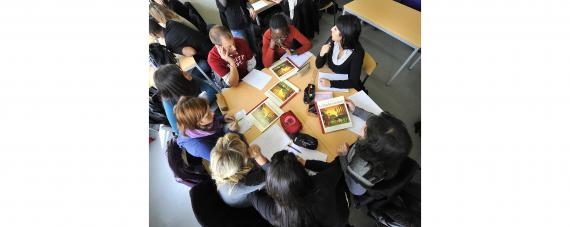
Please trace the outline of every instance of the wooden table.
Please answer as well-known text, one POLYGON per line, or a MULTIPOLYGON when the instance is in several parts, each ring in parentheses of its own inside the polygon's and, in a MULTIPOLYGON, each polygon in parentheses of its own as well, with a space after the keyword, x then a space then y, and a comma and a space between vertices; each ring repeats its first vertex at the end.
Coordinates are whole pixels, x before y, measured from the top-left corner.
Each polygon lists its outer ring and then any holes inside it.
MULTIPOLYGON (((329 133, 323 135, 318 116, 308 112, 308 105, 303 103, 303 92, 305 87, 310 83, 314 84, 318 87, 317 79, 318 71, 325 72, 331 72, 326 66, 321 69, 317 69, 315 65, 316 57, 312 56, 310 60, 310 68, 288 79, 292 83, 301 90, 287 103, 281 109, 285 112, 291 110, 299 119, 303 126, 301 132, 308 134, 318 139, 319 144, 317 150, 327 153, 327 162, 334 160, 337 148, 345 142, 349 144, 357 140, 357 135, 347 129, 329 133)), ((233 116, 237 112, 244 108, 248 112, 250 111, 265 98, 264 92, 279 81, 267 68, 261 70, 272 77, 271 81, 266 85, 262 91, 255 88, 244 82, 240 82, 237 87, 229 89, 225 89, 222 93, 229 108, 228 114, 233 116)), ((262 133, 253 125, 245 134, 246 140, 250 143, 262 133)), ((333 97, 344 96, 349 96, 357 92, 351 88, 348 93, 342 92, 333 92, 333 97)), ((278 121, 273 124, 280 124, 278 121)))
MULTIPOLYGON (((343 15, 349 13, 372 25, 413 48, 413 51, 396 72, 391 77, 386 84, 388 87, 401 71, 410 61, 421 48, 421 13, 413 9, 392 0, 354 0, 344 6, 343 15)), ((410 69, 417 63, 417 59, 410 67, 410 69)))

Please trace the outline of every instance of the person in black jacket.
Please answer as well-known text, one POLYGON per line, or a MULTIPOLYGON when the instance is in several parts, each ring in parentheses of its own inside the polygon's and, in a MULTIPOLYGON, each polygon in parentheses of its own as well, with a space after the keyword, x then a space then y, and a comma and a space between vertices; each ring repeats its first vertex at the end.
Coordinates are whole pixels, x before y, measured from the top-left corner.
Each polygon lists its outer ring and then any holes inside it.
POLYGON ((259 50, 253 28, 253 24, 256 17, 256 13, 250 3, 246 0, 216 0, 216 4, 219 11, 222 24, 229 28, 233 36, 241 38, 247 41, 250 48, 252 50, 259 56, 259 50))
POLYGON ((329 164, 312 160, 303 161, 297 159, 295 155, 285 150, 273 154, 266 176, 266 193, 260 191, 248 194, 248 198, 257 211, 274 226, 287 227, 332 226, 345 226, 348 222, 349 211, 344 191, 344 183, 342 179, 342 174, 338 158, 329 164), (309 176, 301 162, 305 162, 305 166, 309 169, 320 171, 316 176, 309 176))
POLYGON ((322 47, 316 61, 316 67, 321 68, 326 63, 333 72, 339 74, 348 74, 348 80, 330 80, 321 78, 320 83, 326 87, 341 88, 353 88, 359 91, 364 89, 360 79, 361 72, 364 56, 364 51, 359 41, 359 37, 361 30, 359 19, 352 15, 343 15, 338 18, 336 25, 331 28, 331 36, 322 47))
POLYGON ((183 4, 178 0, 153 0, 156 4, 162 5, 170 9, 176 13, 190 22, 197 26, 201 33, 206 34, 208 33, 205 22, 201 16, 191 4, 191 3, 187 2, 188 5, 183 4))
MULTIPOLYGON (((164 38, 166 46, 174 53, 190 57, 194 57, 194 59, 198 65, 207 75, 211 75, 211 69, 207 62, 208 54, 213 45, 208 37, 195 30, 175 21, 170 20, 166 22, 166 28, 162 28, 154 19, 149 19, 149 33, 156 38, 164 38)), ((207 79, 198 71, 193 69, 192 74, 200 78, 207 79)))
POLYGON ((312 39, 317 31, 319 33, 319 23, 317 3, 312 0, 270 0, 280 5, 282 12, 290 19, 292 24, 305 36, 310 39, 312 39))
POLYGON ((366 125, 362 129, 360 133, 361 137, 351 145, 345 143, 337 149, 339 156, 340 163, 345 175, 345 180, 349 190, 353 195, 360 196, 365 194, 371 188, 377 191, 380 187, 384 191, 393 191, 398 187, 402 187, 397 182, 402 180, 397 177, 400 171, 401 165, 407 157, 411 150, 412 145, 412 141, 404 123, 387 112, 383 112, 379 115, 375 115, 357 106, 351 101, 347 99, 346 102, 348 109, 353 115, 366 121, 366 125))

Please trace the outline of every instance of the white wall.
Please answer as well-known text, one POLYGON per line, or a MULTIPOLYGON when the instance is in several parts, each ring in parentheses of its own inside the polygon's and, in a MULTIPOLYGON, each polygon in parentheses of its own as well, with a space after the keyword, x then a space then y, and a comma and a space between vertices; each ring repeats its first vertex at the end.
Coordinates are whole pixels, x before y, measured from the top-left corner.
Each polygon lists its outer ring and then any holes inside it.
POLYGON ((219 17, 219 12, 216 6, 215 0, 179 0, 183 3, 185 2, 189 2, 193 5, 203 18, 207 24, 221 24, 221 21, 219 17))

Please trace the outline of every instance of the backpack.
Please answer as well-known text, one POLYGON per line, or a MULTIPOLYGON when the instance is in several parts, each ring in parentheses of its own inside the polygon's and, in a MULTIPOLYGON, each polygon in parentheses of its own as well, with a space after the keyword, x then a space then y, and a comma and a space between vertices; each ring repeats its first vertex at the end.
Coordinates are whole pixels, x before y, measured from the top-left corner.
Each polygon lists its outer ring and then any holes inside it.
POLYGON ((177 61, 174 54, 165 46, 158 43, 153 43, 149 44, 149 59, 150 63, 153 67, 157 68, 162 65, 169 64, 175 64, 178 62, 177 61))
POLYGON ((169 126, 171 126, 170 125, 166 116, 164 108, 160 97, 158 93, 158 90, 154 87, 150 87, 149 90, 149 124, 163 124, 169 126))
POLYGON ((176 158, 178 160, 174 162, 181 162, 182 165, 180 169, 172 169, 176 167, 171 165, 169 160, 169 165, 172 170, 174 174, 175 180, 179 183, 192 187, 200 182, 211 178, 202 163, 202 159, 188 154, 186 150, 178 145, 176 141, 176 136, 167 142, 167 152, 173 152, 180 153, 181 155, 180 159, 176 158))

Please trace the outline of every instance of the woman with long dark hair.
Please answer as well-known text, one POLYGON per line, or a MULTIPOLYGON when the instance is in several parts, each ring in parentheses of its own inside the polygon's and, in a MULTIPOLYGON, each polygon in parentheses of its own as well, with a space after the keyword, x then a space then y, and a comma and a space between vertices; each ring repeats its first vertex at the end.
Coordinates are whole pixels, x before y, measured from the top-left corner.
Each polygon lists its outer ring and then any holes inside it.
POLYGON ((359 40, 361 30, 360 21, 354 15, 342 15, 336 20, 336 25, 331 28, 331 36, 322 47, 316 61, 316 67, 321 68, 326 64, 334 73, 341 74, 348 74, 348 80, 336 80, 320 79, 320 83, 327 87, 340 88, 353 88, 359 91, 364 88, 360 80, 361 70, 365 53, 359 40))
POLYGON ((274 154, 271 160, 266 177, 266 193, 262 192, 251 193, 248 197, 256 210, 267 220, 273 225, 283 227, 336 226, 344 226, 347 224, 349 211, 344 191, 344 182, 341 182, 342 174, 338 159, 322 168, 322 162, 311 160, 304 161, 300 160, 293 154, 283 150, 274 154), (309 176, 303 165, 303 161, 308 169, 321 169, 319 173, 313 176, 309 176))
POLYGON ((212 87, 202 80, 194 77, 190 73, 182 71, 179 66, 174 64, 168 64, 160 67, 156 70, 153 76, 154 81, 162 100, 162 102, 167 118, 174 133, 178 135, 179 133, 177 126, 177 122, 173 112, 174 106, 182 96, 192 97, 203 96, 208 99, 208 103, 213 103, 216 98, 216 92, 212 87))
POLYGON ((366 121, 366 124, 360 133, 361 135, 358 140, 351 145, 345 143, 338 148, 339 159, 344 171, 346 184, 351 193, 358 196, 363 195, 371 188, 380 186, 387 191, 393 187, 395 181, 401 165, 411 151, 412 141, 404 123, 387 112, 383 112, 379 115, 375 115, 357 106, 350 100, 346 100, 349 111, 354 115, 366 121))

